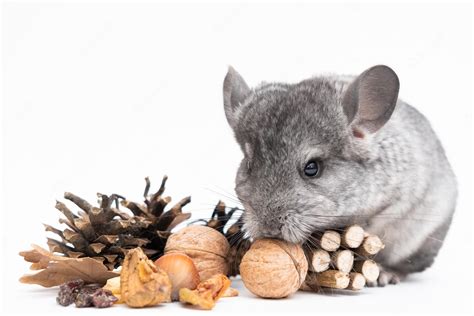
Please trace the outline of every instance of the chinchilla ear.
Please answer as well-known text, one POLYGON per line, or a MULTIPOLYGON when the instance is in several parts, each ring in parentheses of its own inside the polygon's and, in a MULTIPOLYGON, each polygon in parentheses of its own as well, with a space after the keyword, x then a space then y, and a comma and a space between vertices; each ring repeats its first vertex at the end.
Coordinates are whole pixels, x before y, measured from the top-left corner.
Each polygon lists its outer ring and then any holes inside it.
POLYGON ((223 84, 223 91, 224 107, 227 120, 231 127, 233 128, 236 126, 238 119, 237 114, 245 99, 250 94, 250 90, 244 80, 241 76, 235 69, 230 66, 229 68, 223 84))
POLYGON ((354 129, 354 136, 363 137, 363 131, 373 133, 380 129, 389 119, 397 103, 399 88, 399 80, 395 72, 387 66, 383 65, 377 65, 366 70, 356 79, 350 84, 346 91, 342 101, 344 112, 354 129))

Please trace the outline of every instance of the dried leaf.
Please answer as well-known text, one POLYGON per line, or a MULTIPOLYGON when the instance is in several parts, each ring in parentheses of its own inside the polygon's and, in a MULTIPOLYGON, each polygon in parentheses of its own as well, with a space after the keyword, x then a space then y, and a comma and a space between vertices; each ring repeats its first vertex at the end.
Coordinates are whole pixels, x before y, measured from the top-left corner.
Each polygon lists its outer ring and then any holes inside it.
POLYGON ((25 261, 32 262, 31 269, 40 271, 34 274, 26 274, 20 278, 20 282, 30 284, 38 284, 45 287, 49 287, 56 286, 75 279, 81 279, 88 283, 92 283, 105 284, 108 279, 118 276, 119 274, 108 270, 106 266, 100 262, 94 259, 88 257, 84 258, 73 258, 57 256, 50 252, 36 245, 32 245, 32 250, 20 252, 20 255, 24 257, 25 261))

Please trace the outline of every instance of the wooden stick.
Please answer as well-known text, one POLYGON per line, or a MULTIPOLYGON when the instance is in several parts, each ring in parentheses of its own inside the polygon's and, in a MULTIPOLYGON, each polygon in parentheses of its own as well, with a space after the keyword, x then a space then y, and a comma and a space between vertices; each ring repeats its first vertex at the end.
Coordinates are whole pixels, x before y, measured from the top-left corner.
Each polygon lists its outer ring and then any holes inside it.
POLYGON ((350 281, 348 287, 348 289, 353 290, 360 290, 365 286, 366 282, 366 281, 365 277, 361 274, 356 272, 353 272, 349 274, 350 281))
POLYGON ((378 266, 374 261, 369 259, 369 260, 360 261, 356 261, 354 264, 354 271, 361 273, 362 273, 368 282, 375 282, 380 274, 380 270, 378 266))
POLYGON ((349 273, 352 269, 354 261, 354 256, 351 250, 339 250, 332 255, 331 261, 333 266, 337 269, 342 272, 349 273))
POLYGON ((327 230, 329 231, 325 231, 320 240, 320 247, 325 250, 328 251, 335 251, 340 247, 341 241, 341 237, 339 233, 335 231, 327 230))
MULTIPOLYGON (((346 289, 349 284, 350 280, 348 274, 337 270, 327 270, 320 273, 314 273, 316 284, 317 285, 322 287, 326 287, 338 289, 346 289)), ((306 283, 311 287, 312 286, 310 283, 306 283)))
POLYGON ((342 241, 343 245, 349 248, 355 248, 359 247, 362 243, 364 239, 364 230, 361 226, 357 225, 352 225, 348 227, 347 227, 344 232, 342 236, 342 241))
POLYGON ((309 269, 310 271, 317 272, 322 272, 328 269, 331 261, 331 258, 328 252, 324 250, 320 249, 317 249, 312 251, 310 260, 309 269))
POLYGON ((379 237, 375 235, 368 235, 364 240, 363 242, 356 250, 357 253, 364 257, 368 257, 376 255, 378 252, 382 250, 385 246, 379 237))

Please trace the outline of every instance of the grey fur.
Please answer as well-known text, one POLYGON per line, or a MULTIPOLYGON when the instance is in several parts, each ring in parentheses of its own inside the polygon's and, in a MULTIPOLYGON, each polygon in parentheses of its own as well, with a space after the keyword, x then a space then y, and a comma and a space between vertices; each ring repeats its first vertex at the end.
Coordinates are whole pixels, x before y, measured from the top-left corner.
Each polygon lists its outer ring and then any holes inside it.
POLYGON ((398 99, 398 79, 393 71, 385 66, 377 66, 348 81, 347 77, 329 76, 314 77, 296 84, 269 83, 250 89, 239 74, 231 68, 224 83, 224 102, 226 115, 244 154, 236 179, 236 192, 246 210, 244 214, 244 229, 252 238, 273 237, 301 243, 314 231, 356 223, 363 225, 367 230, 384 238, 387 247, 378 258, 387 272, 381 283, 388 283, 390 273, 404 274, 423 270, 431 265, 446 235, 455 207, 457 191, 455 178, 439 141, 426 118, 411 106, 398 99), (320 159, 324 167, 319 178, 306 178, 302 170, 309 159, 320 159))

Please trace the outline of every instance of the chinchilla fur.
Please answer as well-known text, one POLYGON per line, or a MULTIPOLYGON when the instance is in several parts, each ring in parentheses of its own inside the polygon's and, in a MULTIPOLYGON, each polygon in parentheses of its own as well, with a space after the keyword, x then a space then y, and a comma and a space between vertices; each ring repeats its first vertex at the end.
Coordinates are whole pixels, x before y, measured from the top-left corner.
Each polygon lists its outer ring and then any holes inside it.
POLYGON ((244 207, 244 230, 253 238, 270 237, 300 243, 308 239, 313 232, 358 223, 368 231, 383 237, 386 247, 376 259, 395 276, 423 270, 432 264, 442 244, 452 219, 457 197, 456 180, 441 144, 426 118, 414 108, 398 98, 399 80, 394 71, 386 66, 378 65, 367 70, 357 77, 337 76, 319 76, 294 84, 266 83, 251 89, 234 69, 230 67, 224 82, 224 106, 227 119, 243 152, 244 156, 237 173, 235 190, 244 207), (317 176, 307 176, 304 171, 309 161, 318 162, 317 176))

